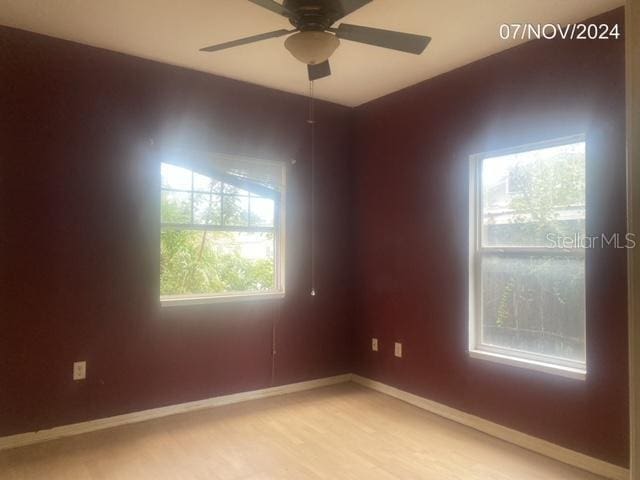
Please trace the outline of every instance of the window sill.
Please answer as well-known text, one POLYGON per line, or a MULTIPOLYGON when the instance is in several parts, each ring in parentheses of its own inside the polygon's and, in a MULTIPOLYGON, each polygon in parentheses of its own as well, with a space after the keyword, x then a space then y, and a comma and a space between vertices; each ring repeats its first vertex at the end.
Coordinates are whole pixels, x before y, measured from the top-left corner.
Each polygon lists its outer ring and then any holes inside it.
POLYGON ((168 296, 159 298, 161 307, 171 307, 222 303, 241 302, 251 302, 260 301, 281 299, 285 297, 285 292, 271 292, 267 293, 235 294, 224 295, 178 296, 168 296))
POLYGON ((469 350, 469 355, 471 358, 480 359, 505 365, 534 370, 568 378, 586 381, 586 371, 574 368, 556 365, 527 359, 518 358, 510 356, 489 352, 477 350, 469 350))

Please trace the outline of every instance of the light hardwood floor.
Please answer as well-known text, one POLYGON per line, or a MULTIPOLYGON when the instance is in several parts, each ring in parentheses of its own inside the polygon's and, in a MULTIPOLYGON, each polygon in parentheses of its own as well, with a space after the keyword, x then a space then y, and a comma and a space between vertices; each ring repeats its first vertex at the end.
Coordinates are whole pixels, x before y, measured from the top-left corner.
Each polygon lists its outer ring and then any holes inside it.
POLYGON ((509 444, 437 416, 385 395, 350 383, 309 391, 183 414, 7 451, 0 452, 0 480, 263 480, 267 479, 290 480, 324 479, 373 480, 419 479, 424 480, 594 480, 601 478, 509 444))

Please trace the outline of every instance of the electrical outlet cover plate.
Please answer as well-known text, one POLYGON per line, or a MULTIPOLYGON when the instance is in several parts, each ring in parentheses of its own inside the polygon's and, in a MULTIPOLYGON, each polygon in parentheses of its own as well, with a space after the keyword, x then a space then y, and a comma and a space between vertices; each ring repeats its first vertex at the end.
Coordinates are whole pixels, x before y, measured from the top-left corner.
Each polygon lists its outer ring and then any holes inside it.
POLYGON ((372 351, 378 351, 378 339, 376 338, 372 338, 371 345, 372 351))
POLYGON ((82 380, 86 378, 86 362, 84 361, 77 361, 79 362, 74 362, 73 367, 73 379, 76 380, 82 380))
POLYGON ((395 343, 394 355, 399 358, 403 357, 402 356, 402 343, 396 342, 395 343))

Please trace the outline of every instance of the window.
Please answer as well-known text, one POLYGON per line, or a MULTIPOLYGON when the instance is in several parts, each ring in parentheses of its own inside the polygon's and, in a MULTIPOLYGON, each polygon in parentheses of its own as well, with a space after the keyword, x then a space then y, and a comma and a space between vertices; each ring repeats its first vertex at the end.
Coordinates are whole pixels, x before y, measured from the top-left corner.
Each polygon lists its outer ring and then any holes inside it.
POLYGON ((278 163, 220 157, 204 163, 202 168, 191 169, 169 163, 161 163, 161 267, 160 290, 162 303, 166 305, 185 303, 205 303, 222 299, 259 298, 283 295, 284 168, 278 163))
POLYGON ((471 156, 470 268, 470 356, 556 373, 575 378, 584 378, 586 371, 585 322, 585 257, 582 240, 585 234, 585 141, 583 135, 499 152, 471 156))

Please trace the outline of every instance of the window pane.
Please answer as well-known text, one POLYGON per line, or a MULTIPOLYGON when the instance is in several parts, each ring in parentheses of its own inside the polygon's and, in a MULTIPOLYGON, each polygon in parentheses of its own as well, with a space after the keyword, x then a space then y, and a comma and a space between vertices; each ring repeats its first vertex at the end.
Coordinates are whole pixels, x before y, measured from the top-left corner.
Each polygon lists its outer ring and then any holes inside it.
POLYGON ((164 223, 191 223, 191 193, 167 191, 161 191, 161 221, 164 223))
POLYGON ((251 226, 261 226, 270 227, 274 225, 275 203, 273 199, 256 197, 252 196, 250 202, 251 226))
POLYGON ((175 166, 170 164, 162 163, 161 166, 161 180, 162 188, 165 188, 181 190, 192 190, 192 172, 187 169, 175 166))
POLYGON ((198 193, 194 193, 194 224, 205 225, 221 225, 221 199, 220 195, 213 195, 198 193))
POLYGON ((227 194, 241 195, 248 196, 249 192, 247 191, 231 185, 224 183, 223 186, 223 192, 227 194))
POLYGON ((176 230, 164 230, 161 235, 161 295, 209 294, 241 292, 261 292, 276 289, 275 276, 274 233, 223 232, 176 230))
POLYGON ((221 182, 211 178, 194 172, 194 176, 193 180, 194 184, 194 191, 206 193, 219 193, 221 189, 221 182))
POLYGON ((227 226, 248 226, 249 212, 249 198, 244 196, 228 195, 223 196, 223 223, 227 226))
POLYGON ((547 355, 580 362, 585 361, 585 298, 584 285, 585 279, 584 258, 580 256, 565 256, 510 254, 484 255, 481 262, 482 280, 482 343, 537 354, 547 355))
POLYGON ((552 246, 559 237, 583 236, 585 231, 585 142, 543 148, 507 155, 485 158, 482 162, 481 176, 482 180, 482 242, 484 246, 552 246))

